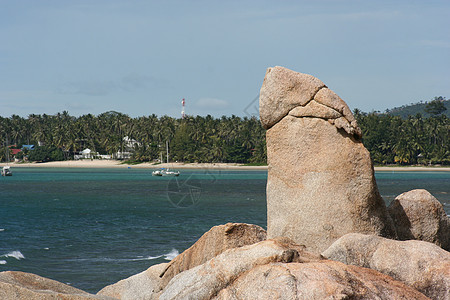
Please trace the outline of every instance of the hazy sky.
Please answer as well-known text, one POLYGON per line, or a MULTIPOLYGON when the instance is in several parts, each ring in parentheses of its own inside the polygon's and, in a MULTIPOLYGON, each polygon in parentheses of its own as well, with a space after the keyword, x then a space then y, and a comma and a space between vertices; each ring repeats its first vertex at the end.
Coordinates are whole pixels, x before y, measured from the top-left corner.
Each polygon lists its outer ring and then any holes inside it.
POLYGON ((96 114, 113 110, 135 117, 149 114, 180 116, 182 98, 186 98, 186 113, 192 115, 251 115, 257 113, 257 102, 252 102, 258 95, 267 67, 279 65, 300 72, 316 76, 348 103, 351 109, 357 108, 368 112, 431 99, 436 96, 450 97, 450 1, 383 1, 338 1, 212 1, 56 0, 0 0, 0 116, 52 113, 68 110, 71 115, 96 114))

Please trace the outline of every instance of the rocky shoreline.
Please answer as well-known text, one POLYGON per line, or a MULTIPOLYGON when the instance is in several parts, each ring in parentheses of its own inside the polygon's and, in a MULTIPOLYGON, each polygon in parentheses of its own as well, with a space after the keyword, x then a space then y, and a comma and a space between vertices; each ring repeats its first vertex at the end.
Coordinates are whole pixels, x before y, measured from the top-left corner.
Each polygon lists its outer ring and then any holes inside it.
POLYGON ((420 299, 450 299, 450 221, 440 203, 427 190, 415 190, 399 195, 387 208, 379 194, 374 175, 374 169, 368 152, 361 143, 361 132, 351 112, 343 100, 316 78, 280 67, 268 68, 261 91, 260 100, 261 121, 267 132, 268 168, 267 198, 268 214, 267 232, 259 226, 240 223, 230 223, 213 227, 188 249, 168 263, 154 265, 145 271, 108 286, 93 295, 58 282, 32 274, 12 271, 0 272, 0 299, 420 299))

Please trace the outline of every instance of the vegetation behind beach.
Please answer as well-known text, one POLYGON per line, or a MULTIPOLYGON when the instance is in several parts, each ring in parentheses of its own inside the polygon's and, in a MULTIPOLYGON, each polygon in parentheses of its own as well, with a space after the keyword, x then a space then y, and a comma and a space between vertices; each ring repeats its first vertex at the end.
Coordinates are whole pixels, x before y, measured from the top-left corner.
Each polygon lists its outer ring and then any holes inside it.
MULTIPOLYGON (((216 118, 209 116, 188 116, 184 119, 178 119, 166 116, 160 117, 154 115, 132 118, 125 114, 112 111, 95 116, 91 114, 74 117, 65 111, 54 115, 38 115, 32 114, 25 118, 15 115, 8 118, 0 117, 0 145, 4 146, 0 151, 0 161, 6 161, 6 142, 7 138, 12 157, 12 148, 22 149, 22 145, 35 144, 35 150, 25 150, 16 154, 16 158, 27 156, 30 161, 47 161, 73 159, 74 155, 87 148, 91 149, 93 153, 113 155, 121 151, 128 151, 132 153, 131 160, 137 162, 158 161, 162 155, 165 160, 166 141, 169 141, 170 161, 207 163, 212 162, 225 162, 255 164, 266 164, 265 132, 257 118, 236 116, 216 118), (129 145, 124 137, 134 141, 132 149, 126 149, 129 145)), ((434 99, 423 106, 415 115, 401 116, 402 107, 394 109, 397 115, 391 114, 389 110, 384 113, 377 112, 365 113, 355 109, 354 114, 363 132, 363 143, 370 152, 375 164, 396 164, 405 165, 420 164, 424 165, 435 164, 450 165, 450 119, 444 114, 448 100, 442 99, 434 99)), ((409 111, 409 105, 403 108, 409 111)))

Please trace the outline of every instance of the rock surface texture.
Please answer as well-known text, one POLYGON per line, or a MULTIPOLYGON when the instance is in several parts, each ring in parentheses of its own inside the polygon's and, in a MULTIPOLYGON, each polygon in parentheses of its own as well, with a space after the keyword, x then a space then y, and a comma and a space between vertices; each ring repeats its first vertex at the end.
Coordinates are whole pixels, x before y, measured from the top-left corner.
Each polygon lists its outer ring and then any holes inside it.
POLYGON ((151 300, 158 299, 162 279, 158 276, 164 271, 168 264, 164 263, 152 266, 145 271, 122 280, 114 284, 107 286, 98 292, 97 295, 109 296, 116 299, 129 300, 151 300))
POLYGON ((309 251, 321 252, 326 249, 338 238, 348 233, 355 232, 380 235, 387 237, 396 237, 395 229, 380 195, 375 181, 373 167, 369 153, 361 142, 361 130, 346 103, 320 81, 312 76, 295 72, 282 67, 268 68, 260 93, 260 117, 262 124, 267 130, 266 136, 268 164, 267 202, 268 238, 282 236, 290 238, 297 243, 305 245, 309 251))
POLYGON ((450 253, 446 251, 434 244, 426 242, 413 240, 407 241, 397 241, 384 238, 377 236, 353 233, 344 236, 338 240, 323 253, 324 257, 350 265, 355 265, 373 269, 390 276, 412 287, 433 299, 450 299, 450 253))
POLYGON ((25 299, 30 300, 38 300, 57 299, 74 300, 97 299, 114 299, 104 296, 93 295, 83 291, 59 282, 39 276, 34 274, 14 271, 6 271, 4 272, 0 272, 0 299, 11 300, 21 300, 25 299))
POLYGON ((423 189, 417 189, 402 194, 395 198, 387 209, 397 229, 398 236, 400 240, 408 240, 412 239, 425 241, 433 243, 450 252, 450 220, 446 214, 442 204, 432 195, 427 191, 423 189))
POLYGON ((267 235, 265 230, 259 226, 242 223, 229 223, 213 227, 195 242, 195 244, 183 252, 170 262, 160 275, 162 281, 161 289, 165 287, 170 280, 177 274, 202 264, 226 250, 256 243, 265 240, 267 235))
POLYGON ((268 240, 256 244, 228 250, 203 264, 179 274, 172 279, 160 296, 160 300, 173 299, 307 299, 427 299, 424 295, 396 280, 372 270, 354 266, 348 266, 338 262, 324 260, 319 256, 304 251, 302 247, 285 240, 268 240))

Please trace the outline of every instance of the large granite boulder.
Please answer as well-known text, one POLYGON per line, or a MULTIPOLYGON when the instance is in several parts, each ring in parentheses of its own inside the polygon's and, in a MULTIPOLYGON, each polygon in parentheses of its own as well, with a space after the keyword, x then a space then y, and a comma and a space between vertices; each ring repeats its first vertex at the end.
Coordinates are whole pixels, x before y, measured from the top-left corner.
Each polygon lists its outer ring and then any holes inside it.
POLYGON ((369 269, 350 266, 328 260, 323 262, 301 263, 275 263, 259 266, 242 275, 229 286, 221 291, 212 299, 230 300, 253 299, 284 299, 288 300, 297 299, 313 300, 334 299, 429 299, 417 291, 395 280, 390 277, 369 269))
POLYGON ((344 263, 373 269, 390 276, 412 287, 433 299, 450 299, 450 253, 446 251, 434 244, 426 242, 413 240, 407 241, 397 241, 384 238, 378 236, 353 233, 342 237, 321 254, 327 258, 344 263))
POLYGON ((385 203, 379 194, 369 153, 361 143, 361 130, 346 103, 319 80, 310 75, 302 74, 280 67, 268 68, 260 94, 260 113, 262 125, 268 130, 266 134, 268 167, 267 200, 267 224, 268 238, 280 236, 289 237, 297 243, 306 245, 308 250, 318 252, 325 250, 338 238, 350 232, 358 232, 391 237, 396 237, 395 229, 386 209, 385 203))
POLYGON ((256 244, 228 250, 201 265, 176 275, 165 288, 160 296, 159 300, 176 299, 307 299, 427 299, 427 297, 402 283, 376 271, 354 266, 348 266, 341 263, 325 260, 318 255, 306 252, 303 247, 296 245, 286 239, 262 241, 256 244))
POLYGON ((4 272, 0 272, 0 299, 11 300, 21 300, 25 299, 30 300, 45 300, 56 299, 75 300, 98 299, 114 299, 104 296, 93 295, 60 282, 39 276, 34 274, 15 271, 6 271, 4 272))
POLYGON ((105 287, 98 292, 97 295, 102 295, 111 297, 116 299, 129 300, 154 300, 158 299, 160 293, 161 279, 159 275, 162 273, 167 266, 167 263, 164 263, 152 266, 145 271, 122 280, 114 284, 105 287))
POLYGON ((396 227, 399 240, 406 240, 415 239, 433 243, 450 252, 450 219, 446 214, 442 204, 432 195, 427 191, 423 189, 417 189, 402 194, 396 197, 388 207, 388 211, 396 227))
POLYGON ((205 233, 189 248, 172 260, 160 274, 161 280, 161 289, 165 287, 170 280, 177 274, 202 264, 226 250, 256 243, 265 240, 267 235, 265 230, 259 226, 251 224, 239 223, 226 223, 228 224, 215 226, 205 233))

